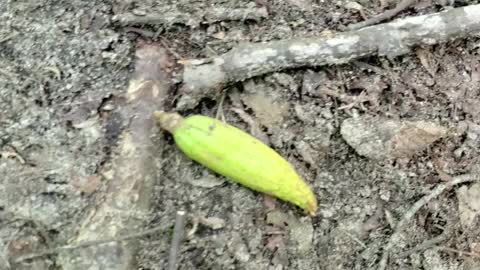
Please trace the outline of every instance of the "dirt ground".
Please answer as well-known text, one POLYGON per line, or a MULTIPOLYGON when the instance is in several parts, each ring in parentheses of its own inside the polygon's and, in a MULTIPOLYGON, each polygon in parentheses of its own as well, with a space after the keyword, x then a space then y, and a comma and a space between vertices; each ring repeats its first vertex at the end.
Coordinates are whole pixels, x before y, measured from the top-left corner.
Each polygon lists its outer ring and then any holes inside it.
MULTIPOLYGON (((250 79, 230 86, 215 99, 205 98, 194 109, 179 111, 183 115, 197 113, 221 118, 261 139, 290 161, 312 188, 319 202, 318 216, 309 217, 290 204, 273 199, 235 184, 191 161, 180 152, 169 135, 163 133, 166 143, 154 190, 154 205, 139 231, 154 227, 165 228, 159 233, 141 238, 136 261, 139 269, 166 269, 176 211, 185 210, 188 214, 186 229, 190 233, 181 246, 178 269, 376 269, 396 225, 413 204, 437 186, 459 175, 480 176, 480 38, 473 37, 415 50, 411 53, 391 59, 373 56, 342 65, 288 70, 250 79)), ((137 40, 155 41, 167 47, 175 60, 207 57, 224 53, 240 43, 322 35, 344 30, 346 25, 363 20, 394 6, 396 1, 251 0, 86 1, 85 0, 0 1, 0 234, 0 269, 63 269, 55 254, 16 265, 13 261, 18 255, 64 245, 76 235, 87 212, 106 191, 107 179, 101 172, 113 154, 119 132, 109 117, 111 108, 126 89, 133 68, 132 61, 137 40), (154 25, 123 26, 111 19, 113 15, 128 12, 147 14, 156 11, 166 14, 175 11, 177 15, 171 22, 154 25), (200 16, 213 7, 234 10, 265 7, 269 16, 252 19, 206 20, 200 16)), ((480 185, 473 182, 448 189, 420 209, 395 241, 386 269, 461 270, 480 268, 480 185)), ((395 18, 432 13, 450 8, 480 3, 476 1, 426 0, 410 7, 395 18)), ((169 99, 167 107, 175 109, 175 99, 169 99)), ((180 70, 175 70, 174 79, 178 83, 180 70)), ((177 89, 172 87, 170 96, 175 97, 177 89)))

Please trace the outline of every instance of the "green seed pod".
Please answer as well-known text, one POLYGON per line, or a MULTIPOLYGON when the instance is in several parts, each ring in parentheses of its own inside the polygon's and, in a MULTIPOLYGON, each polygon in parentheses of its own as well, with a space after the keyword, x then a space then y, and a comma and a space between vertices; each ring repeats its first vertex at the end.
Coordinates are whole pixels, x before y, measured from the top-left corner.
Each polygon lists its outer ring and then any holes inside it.
POLYGON ((184 118, 176 113, 157 112, 153 114, 161 127, 173 135, 176 145, 190 158, 219 174, 224 176, 231 180, 257 191, 262 192, 292 203, 307 211, 310 215, 314 216, 317 209, 317 201, 311 190, 305 182, 296 172, 290 163, 283 158, 279 154, 259 140, 237 128, 212 118, 200 115, 194 115, 184 118))

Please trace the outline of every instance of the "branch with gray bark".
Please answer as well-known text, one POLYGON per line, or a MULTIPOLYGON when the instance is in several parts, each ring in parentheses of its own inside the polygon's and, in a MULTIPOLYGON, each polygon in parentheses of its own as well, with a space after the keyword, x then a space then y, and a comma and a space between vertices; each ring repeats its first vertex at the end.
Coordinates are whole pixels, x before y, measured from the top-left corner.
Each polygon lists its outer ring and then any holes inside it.
POLYGON ((177 109, 186 109, 195 107, 202 97, 214 97, 224 86, 253 77, 292 68, 320 66, 324 65, 341 64, 363 57, 375 55, 393 57, 409 53, 413 47, 421 45, 432 45, 447 42, 454 39, 466 37, 480 33, 480 5, 473 5, 442 12, 397 20, 392 22, 368 27, 353 31, 340 33, 332 37, 316 37, 274 41, 263 43, 241 45, 222 55, 209 59, 195 59, 184 62, 183 84, 181 88, 182 96, 177 105, 177 109))

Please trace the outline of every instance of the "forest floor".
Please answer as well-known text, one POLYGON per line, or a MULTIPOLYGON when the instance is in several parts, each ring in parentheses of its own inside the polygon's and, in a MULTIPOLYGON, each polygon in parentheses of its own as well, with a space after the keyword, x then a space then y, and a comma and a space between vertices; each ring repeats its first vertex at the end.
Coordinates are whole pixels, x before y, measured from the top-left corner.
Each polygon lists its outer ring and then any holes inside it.
MULTIPOLYGON (((377 269, 388 243, 392 242, 386 269, 461 270, 480 268, 480 184, 472 182, 450 187, 417 210, 403 229, 396 226, 413 205, 435 188, 461 175, 480 177, 480 37, 467 37, 442 44, 414 49, 411 53, 395 57, 368 56, 345 64, 291 69, 263 75, 230 85, 215 98, 203 98, 195 108, 179 111, 183 116, 195 113, 221 118, 261 139, 290 161, 314 191, 319 203, 318 216, 308 217, 300 209, 233 183, 190 160, 179 151, 168 134, 157 134, 165 139, 153 192, 153 204, 139 231, 154 227, 166 228, 163 232, 141 238, 136 259, 137 269, 166 269, 176 211, 185 210, 188 214, 186 228, 190 233, 180 248, 179 269, 377 269)), ((345 30, 345 26, 371 17, 395 6, 396 1, 245 0, 100 1, 67 0, 13 1, 0 1, 0 219, 0 269, 63 269, 55 254, 14 265, 16 255, 64 245, 77 233, 88 211, 106 191, 108 180, 104 169, 114 152, 119 132, 110 118, 116 99, 126 91, 133 68, 133 61, 138 40, 163 44, 175 61, 221 55, 243 42, 258 42, 326 35, 345 30), (161 24, 126 26, 113 21, 112 16, 126 12, 143 15, 155 12, 165 15, 161 24), (258 16, 244 17, 209 19, 208 13, 213 7, 227 10, 262 9, 258 16)), ((450 1, 428 0, 412 5, 394 19, 433 13, 479 2, 464 0, 450 1)), ((175 109, 181 70, 175 68, 166 108, 175 109)))

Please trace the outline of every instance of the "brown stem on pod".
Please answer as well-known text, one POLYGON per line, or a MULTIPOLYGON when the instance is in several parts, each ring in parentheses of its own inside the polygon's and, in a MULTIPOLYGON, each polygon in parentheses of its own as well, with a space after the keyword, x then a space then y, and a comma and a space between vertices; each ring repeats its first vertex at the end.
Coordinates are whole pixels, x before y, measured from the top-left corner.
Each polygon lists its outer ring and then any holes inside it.
POLYGON ((177 113, 170 113, 162 111, 156 111, 153 113, 156 121, 160 126, 163 129, 173 134, 176 129, 182 122, 184 118, 177 113))

